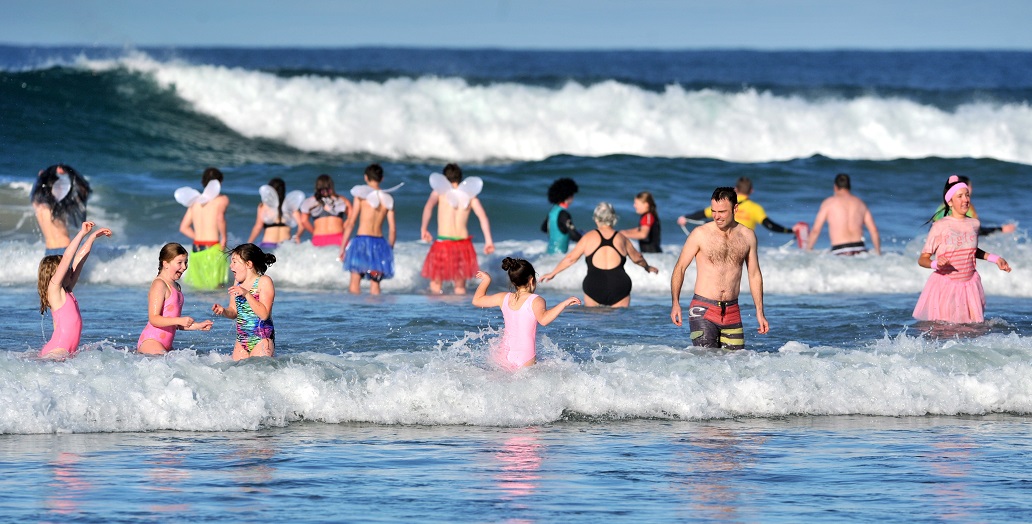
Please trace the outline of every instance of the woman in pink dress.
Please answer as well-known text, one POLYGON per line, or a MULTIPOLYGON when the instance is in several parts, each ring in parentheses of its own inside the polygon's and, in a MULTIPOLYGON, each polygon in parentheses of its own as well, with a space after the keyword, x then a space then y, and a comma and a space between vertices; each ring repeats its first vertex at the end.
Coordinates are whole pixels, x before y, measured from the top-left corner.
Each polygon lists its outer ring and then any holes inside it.
POLYGON ((979 323, 984 321, 985 298, 982 284, 974 262, 980 258, 996 264, 1003 271, 1011 272, 1009 264, 1001 257, 986 252, 978 248, 979 221, 966 215, 971 206, 970 186, 955 176, 950 176, 945 186, 943 199, 947 212, 943 218, 933 223, 917 264, 933 271, 921 294, 913 314, 916 319, 957 323, 979 323))

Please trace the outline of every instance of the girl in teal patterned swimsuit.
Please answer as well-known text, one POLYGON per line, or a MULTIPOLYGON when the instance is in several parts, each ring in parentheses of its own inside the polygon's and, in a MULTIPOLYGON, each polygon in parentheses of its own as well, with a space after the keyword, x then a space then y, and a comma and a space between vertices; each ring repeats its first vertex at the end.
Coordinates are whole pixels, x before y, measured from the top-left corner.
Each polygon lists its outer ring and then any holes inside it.
POLYGON ((267 267, 277 261, 274 255, 265 253, 256 245, 249 243, 235 247, 230 253, 230 269, 233 274, 235 284, 227 290, 232 300, 226 308, 216 303, 212 308, 214 314, 236 320, 236 341, 232 354, 234 361, 251 357, 264 356, 272 357, 274 353, 275 333, 272 318, 272 309, 275 296, 275 289, 272 279, 265 274, 267 267))

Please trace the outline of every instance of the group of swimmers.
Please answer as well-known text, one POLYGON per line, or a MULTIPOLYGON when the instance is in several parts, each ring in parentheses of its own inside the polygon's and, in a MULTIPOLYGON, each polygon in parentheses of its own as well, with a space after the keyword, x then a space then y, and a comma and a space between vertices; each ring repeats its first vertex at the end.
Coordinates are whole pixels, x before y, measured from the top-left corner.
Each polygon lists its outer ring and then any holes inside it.
MULTIPOLYGON (((237 320, 233 359, 274 355, 275 333, 272 317, 276 286, 265 272, 277 257, 263 251, 292 237, 278 233, 290 214, 298 231, 292 238, 299 242, 303 231, 310 231, 318 245, 338 245, 345 270, 352 274, 350 290, 358 294, 361 279, 371 280, 370 292, 379 293, 379 281, 393 275, 394 219, 392 189, 382 190, 383 169, 374 163, 364 170, 364 184, 353 187, 354 205, 335 193, 329 176, 320 175, 313 197, 285 193, 284 184, 274 181, 260 190, 262 199, 250 240, 228 252, 229 271, 233 276, 229 305, 213 304, 212 313, 237 320), (342 229, 336 233, 318 219, 336 217, 342 229), (260 246, 252 243, 263 227, 267 233, 260 246), (388 239, 382 235, 385 221, 390 231, 388 239), (356 237, 348 240, 357 223, 356 237), (285 214, 282 204, 291 202, 285 214)), ((534 269, 525 259, 505 258, 502 263, 514 292, 485 295, 491 277, 480 270, 467 226, 470 214, 477 216, 485 236, 485 255, 494 252, 487 215, 477 197, 483 185, 478 177, 463 179, 460 167, 450 163, 441 174, 430 175, 431 192, 422 215, 421 238, 432 243, 421 273, 431 281, 431 292, 440 293, 444 282, 453 281, 456 294, 464 294, 466 279, 481 279, 472 303, 479 307, 500 306, 507 326, 495 361, 510 369, 534 362, 533 342, 537 324, 547 325, 567 307, 582 302, 573 296, 551 309, 534 292, 538 282, 534 269), (438 221, 437 238, 430 236, 428 225, 436 209, 438 221)), ((763 312, 762 274, 758 265, 756 233, 738 217, 752 190, 748 179, 741 179, 737 188, 721 187, 714 190, 709 207, 699 213, 713 220, 696 228, 687 236, 671 278, 671 321, 680 327, 683 321, 679 297, 686 269, 695 261, 698 274, 688 314, 693 346, 743 349, 744 334, 738 302, 743 266, 747 269, 760 335, 770 330, 763 312)), ((549 236, 549 251, 566 252, 572 239, 577 245, 540 281, 548 281, 584 256, 589 270, 583 284, 586 306, 628 306, 630 301, 630 280, 622 268, 628 258, 650 273, 657 273, 629 239, 638 238, 643 252, 659 251, 659 223, 652 195, 644 191, 635 198, 635 210, 642 216, 637 228, 615 231, 616 215, 611 204, 602 201, 594 211, 596 230, 579 233, 567 210, 578 188, 572 179, 559 179, 548 190, 553 206, 542 227, 549 236)), ((943 214, 938 214, 918 264, 934 271, 914 311, 916 319, 952 322, 982 322, 985 299, 973 261, 980 257, 1009 272, 1009 264, 1002 258, 976 248, 980 226, 970 202, 971 186, 967 179, 952 176, 943 191, 943 214)), ((219 194, 222 174, 212 167, 203 174, 204 192, 180 188, 175 198, 188 207, 179 229, 193 241, 193 254, 177 243, 166 244, 159 254, 158 273, 148 293, 148 322, 137 343, 140 353, 163 354, 171 349, 176 330, 211 330, 212 323, 181 316, 183 297, 178 280, 191 273, 197 254, 215 252, 225 261, 225 211, 229 199, 219 194)), ((82 322, 73 289, 95 239, 112 233, 85 220, 59 256, 48 252, 39 265, 40 312, 53 309, 55 331, 40 355, 60 359, 76 352, 82 322)), ((829 223, 834 253, 847 255, 862 251, 855 246, 836 244, 836 234, 851 233, 855 221, 867 227, 877 252, 881 249, 869 209, 849 193, 849 176, 840 173, 835 180, 835 194, 822 204, 806 247, 810 249, 825 220, 829 223)), ((72 171, 66 166, 52 166, 57 178, 40 176, 38 184, 59 202, 68 194, 72 171)), ((800 225, 790 229, 773 224, 758 205, 746 207, 756 223, 798 234, 800 225)), ((58 207, 51 202, 50 213, 56 221, 58 207)))

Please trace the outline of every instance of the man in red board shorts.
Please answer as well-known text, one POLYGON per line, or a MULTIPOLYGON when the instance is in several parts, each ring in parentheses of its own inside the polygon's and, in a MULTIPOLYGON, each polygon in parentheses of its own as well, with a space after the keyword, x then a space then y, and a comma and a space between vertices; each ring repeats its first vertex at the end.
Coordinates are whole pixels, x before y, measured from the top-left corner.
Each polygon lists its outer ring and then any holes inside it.
POLYGON ((758 263, 756 235, 752 230, 736 222, 733 215, 738 202, 734 188, 720 187, 714 191, 711 200, 714 221, 695 228, 686 240, 672 274, 671 283, 672 302, 671 319, 675 325, 682 326, 682 312, 679 299, 685 273, 692 261, 696 261, 697 273, 693 299, 689 308, 689 322, 693 346, 717 348, 744 349, 744 334, 738 302, 741 284, 743 263, 747 267, 750 289, 755 306, 759 333, 764 334, 770 330, 763 312, 762 274, 758 263))

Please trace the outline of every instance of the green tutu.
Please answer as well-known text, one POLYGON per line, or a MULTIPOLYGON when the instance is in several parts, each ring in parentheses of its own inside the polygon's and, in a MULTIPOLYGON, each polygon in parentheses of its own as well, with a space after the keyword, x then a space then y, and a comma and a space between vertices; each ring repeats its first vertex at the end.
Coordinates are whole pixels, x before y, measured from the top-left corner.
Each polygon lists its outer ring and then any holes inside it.
POLYGON ((185 283, 197 290, 214 290, 222 287, 228 282, 228 258, 219 245, 215 245, 201 251, 190 253, 188 267, 182 278, 185 283))

